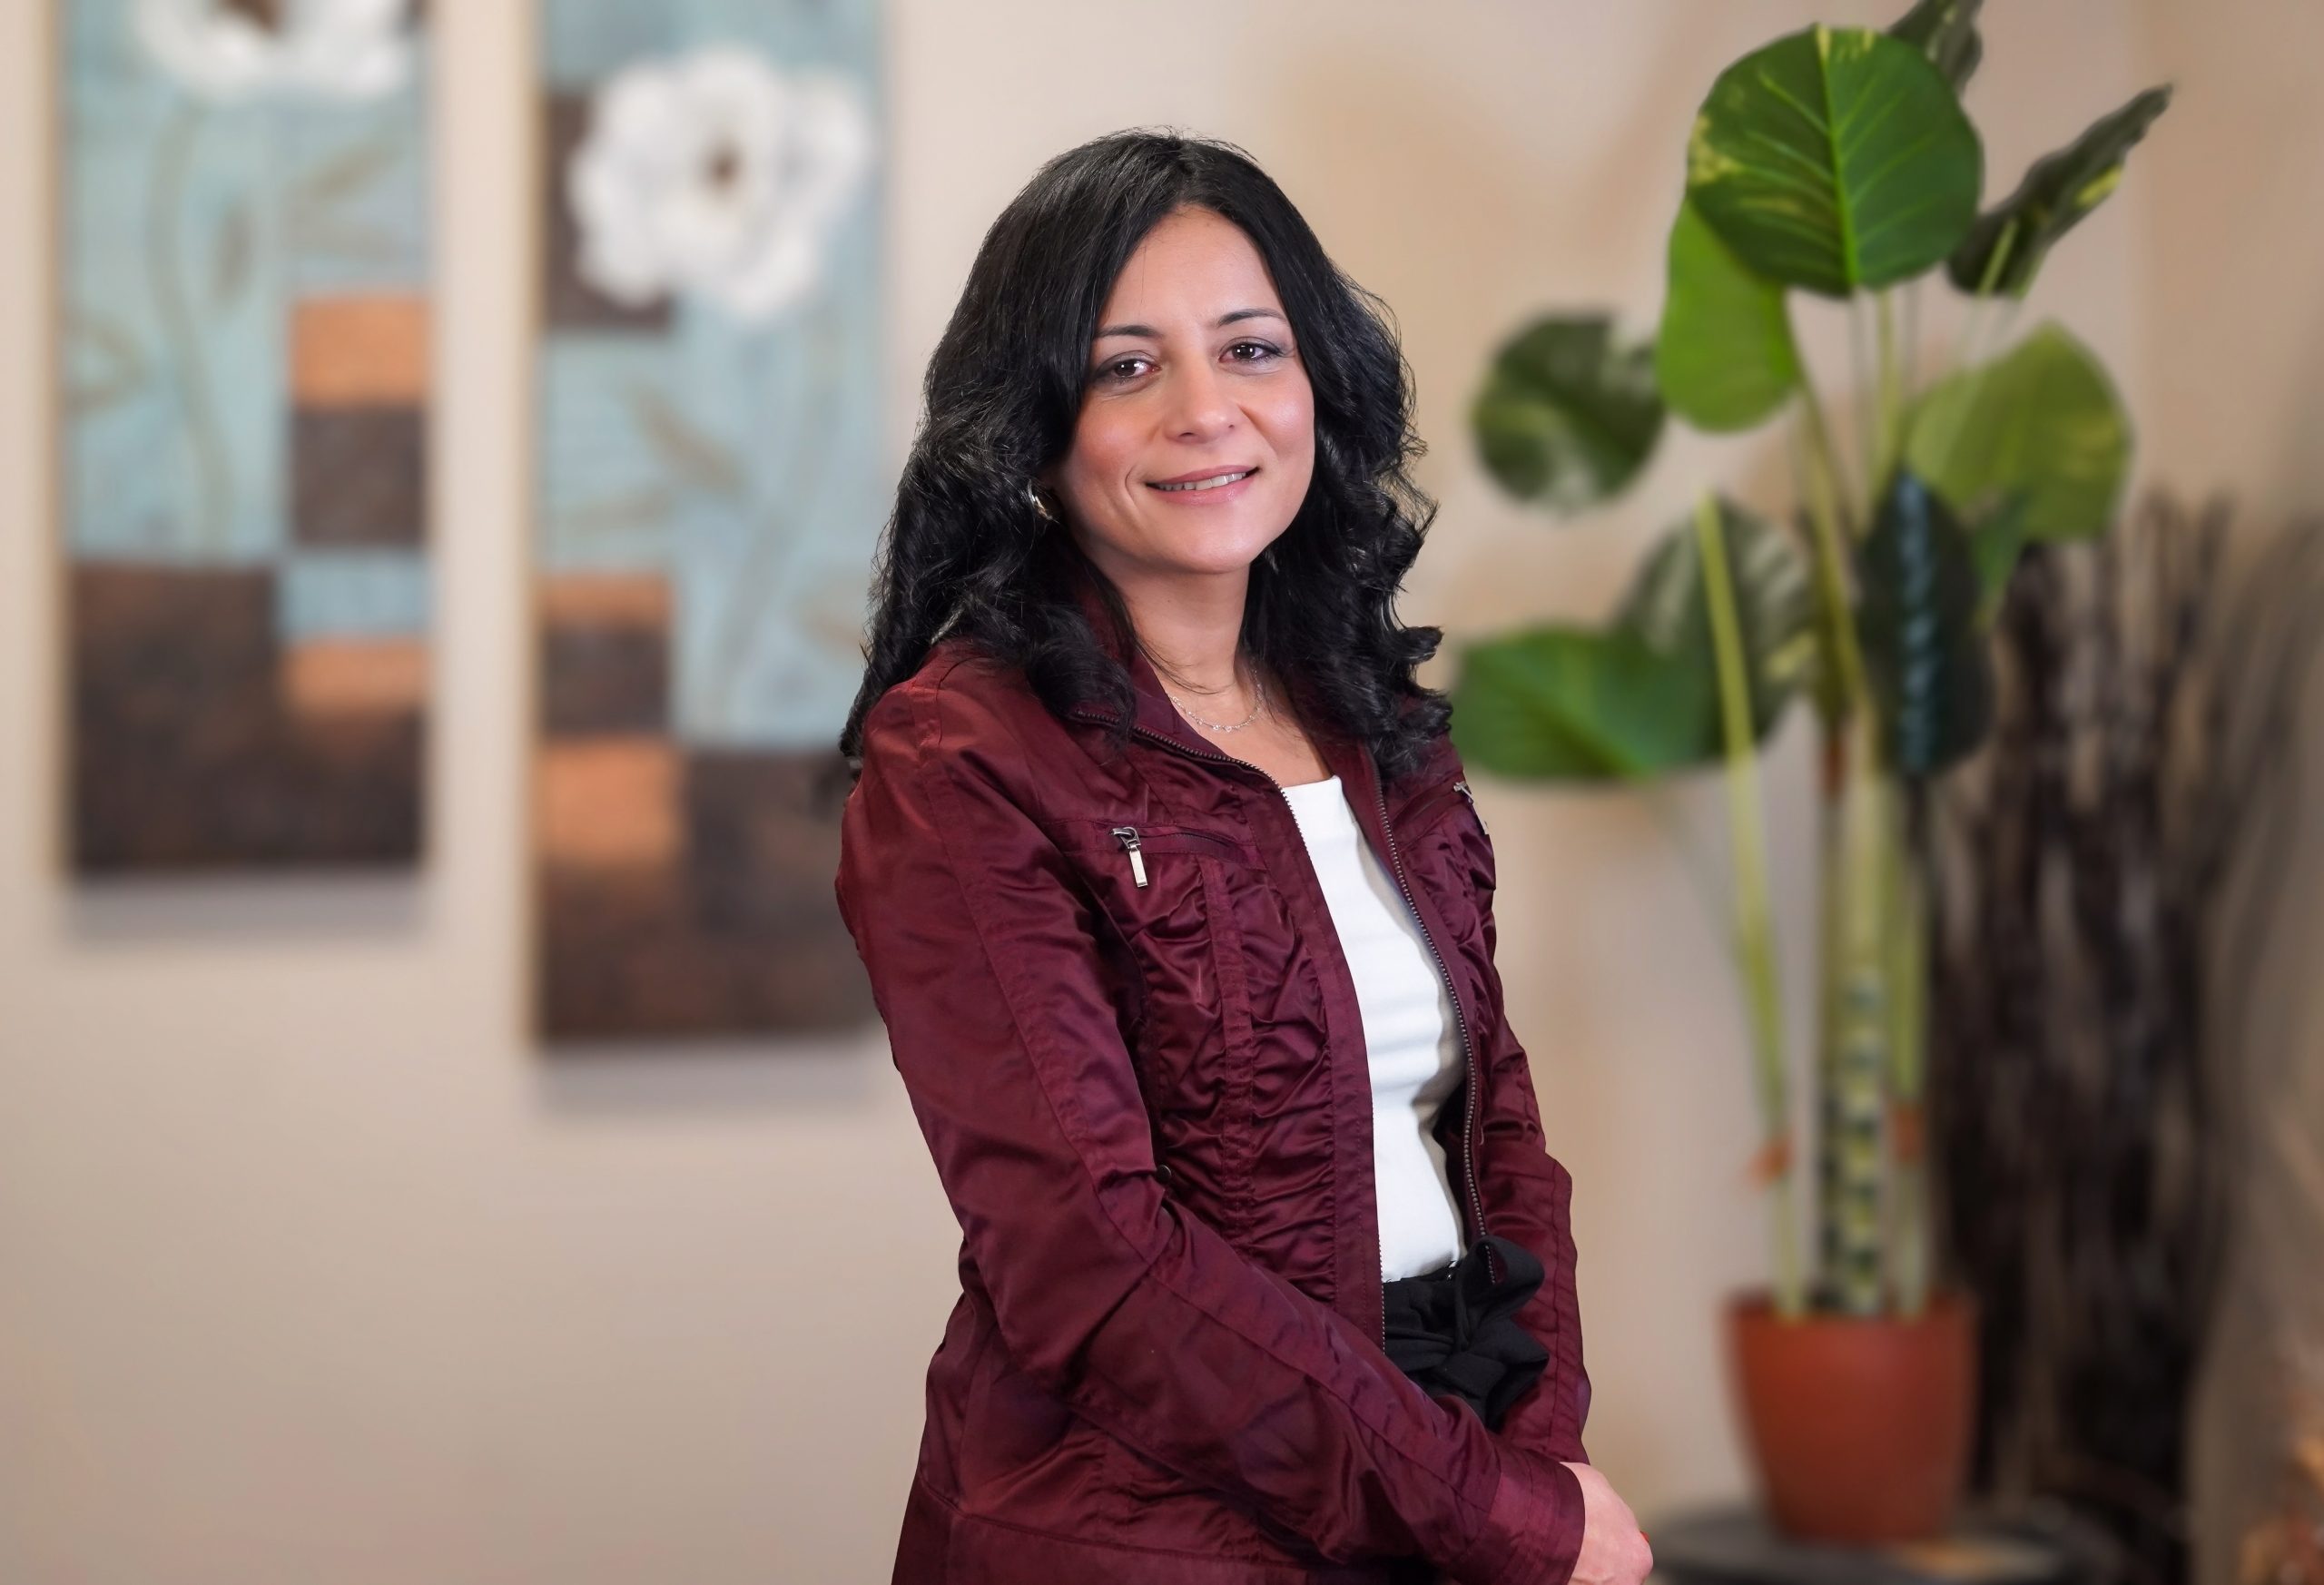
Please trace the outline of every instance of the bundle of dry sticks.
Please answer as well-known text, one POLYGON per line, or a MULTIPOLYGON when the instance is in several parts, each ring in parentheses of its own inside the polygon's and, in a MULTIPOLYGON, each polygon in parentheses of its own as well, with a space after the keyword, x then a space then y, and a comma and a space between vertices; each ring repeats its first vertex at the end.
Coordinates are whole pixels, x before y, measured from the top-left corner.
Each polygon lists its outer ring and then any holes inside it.
POLYGON ((1982 1303, 1979 1488, 2002 1497, 2064 1502, 2119 1541, 2124 1579, 2174 1583, 2190 1576, 2184 1452, 2191 1397, 2240 1200, 2248 1098, 2282 1092, 2268 1066, 2295 1054, 2245 1048, 2249 974, 2270 925, 2304 805, 2298 782, 2299 700, 2324 632, 2324 525, 2300 524, 2254 545, 2231 533, 2224 502, 2191 515, 2157 493, 2104 538, 2030 550, 1994 624, 1998 714, 1990 743, 1943 787, 1926 840, 1932 899, 1931 1068, 1945 1240, 1982 1303))

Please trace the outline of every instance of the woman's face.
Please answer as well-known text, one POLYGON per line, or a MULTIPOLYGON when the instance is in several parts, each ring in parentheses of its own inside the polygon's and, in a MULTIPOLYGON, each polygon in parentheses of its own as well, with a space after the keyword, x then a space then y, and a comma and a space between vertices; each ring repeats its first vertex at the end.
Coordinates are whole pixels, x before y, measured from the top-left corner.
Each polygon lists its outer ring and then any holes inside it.
POLYGON ((1128 261, 1108 300, 1090 351, 1091 373, 1071 446, 1048 478, 1062 497, 1067 520, 1088 556, 1118 585, 1187 574, 1245 575, 1251 561, 1288 526, 1308 491, 1315 459, 1312 389, 1265 264, 1245 232, 1212 211, 1183 208, 1157 223, 1128 261), (1235 472, 1247 475, 1239 481, 1203 489, 1164 489, 1164 481, 1196 481, 1235 472))

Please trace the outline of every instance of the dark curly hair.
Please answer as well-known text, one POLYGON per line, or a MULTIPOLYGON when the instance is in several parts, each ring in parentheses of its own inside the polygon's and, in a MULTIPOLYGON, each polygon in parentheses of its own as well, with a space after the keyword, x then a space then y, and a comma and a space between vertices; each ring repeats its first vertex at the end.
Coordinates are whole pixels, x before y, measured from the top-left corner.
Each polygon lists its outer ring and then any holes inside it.
POLYGON ((1411 427, 1411 375, 1384 303, 1337 271, 1297 209, 1246 153, 1229 143, 1165 131, 1128 130, 1093 140, 1048 161, 989 228, 924 379, 924 411, 876 557, 864 679, 838 742, 851 778, 860 773, 863 718, 890 686, 914 674, 934 642, 956 630, 1022 673, 1052 713, 1093 699, 1111 708, 1116 747, 1127 737, 1136 694, 1118 655, 1137 640, 1126 604, 1064 527, 1036 512, 1027 487, 1069 447, 1088 384, 1091 342, 1117 277, 1150 228, 1182 206, 1211 210, 1246 232, 1267 264, 1314 391, 1315 463, 1309 491, 1289 527, 1251 566, 1241 638, 1252 655, 1295 693, 1299 707, 1366 743, 1386 780, 1413 767, 1450 721, 1450 701, 1412 674, 1441 645, 1442 629, 1399 624, 1393 600, 1438 507, 1409 477, 1409 463, 1425 449, 1411 427), (1111 654, 1084 615, 1075 587, 1091 578, 1116 628, 1111 654))

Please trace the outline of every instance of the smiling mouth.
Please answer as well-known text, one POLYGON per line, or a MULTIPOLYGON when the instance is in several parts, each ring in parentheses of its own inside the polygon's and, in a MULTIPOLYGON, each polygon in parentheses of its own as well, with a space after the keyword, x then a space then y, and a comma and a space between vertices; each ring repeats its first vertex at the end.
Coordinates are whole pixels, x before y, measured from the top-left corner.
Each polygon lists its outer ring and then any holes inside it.
POLYGON ((1164 483, 1149 481, 1149 487, 1174 493, 1193 492, 1231 485, 1255 474, 1258 469, 1252 469, 1224 473, 1204 479, 1181 483, 1164 483))

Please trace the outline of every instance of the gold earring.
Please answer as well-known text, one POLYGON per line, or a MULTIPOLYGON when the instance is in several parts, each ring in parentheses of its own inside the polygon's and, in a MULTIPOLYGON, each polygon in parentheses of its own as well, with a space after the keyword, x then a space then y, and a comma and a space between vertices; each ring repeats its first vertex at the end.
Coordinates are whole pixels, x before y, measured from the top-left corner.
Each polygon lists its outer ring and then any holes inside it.
POLYGON ((1028 497, 1038 514, 1043 518, 1055 524, 1060 520, 1043 499, 1036 485, 1029 480, 1027 487, 1028 497))

